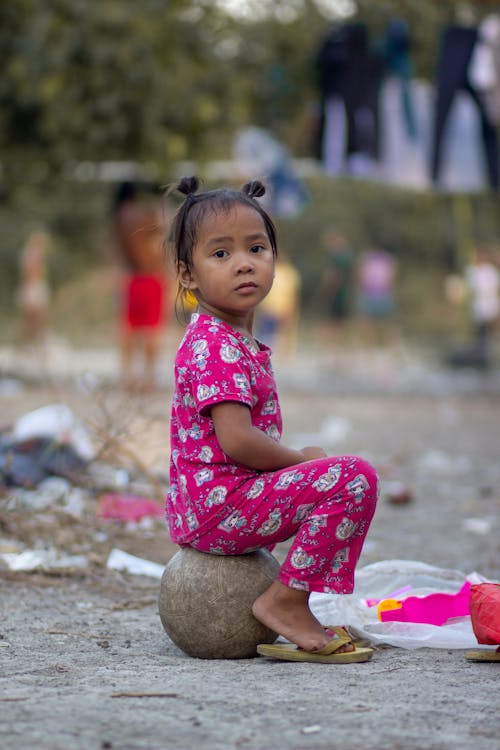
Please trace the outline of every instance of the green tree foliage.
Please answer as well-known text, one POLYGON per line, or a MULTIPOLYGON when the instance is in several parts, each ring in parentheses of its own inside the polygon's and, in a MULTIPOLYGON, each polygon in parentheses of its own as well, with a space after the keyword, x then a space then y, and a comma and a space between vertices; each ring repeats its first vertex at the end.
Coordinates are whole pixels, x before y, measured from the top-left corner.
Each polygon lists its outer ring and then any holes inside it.
POLYGON ((3 61, 3 74, 0 83, 0 156, 6 175, 11 179, 31 177, 36 180, 68 168, 73 162, 130 159, 157 162, 160 167, 177 159, 198 156, 211 147, 212 133, 226 132, 234 125, 227 81, 231 74, 222 55, 217 53, 224 40, 223 16, 217 8, 183 0, 141 0, 107 0, 101 3, 90 3, 85 0, 20 0, 0 5, 0 49, 3 61))
MULTIPOLYGON (((76 165, 114 161, 136 162, 161 183, 173 178, 173 167, 179 160, 193 160, 200 164, 213 159, 230 157, 233 137, 239 127, 252 124, 268 128, 296 155, 312 155, 311 119, 318 97, 315 75, 315 57, 319 46, 334 20, 361 20, 367 23, 374 43, 380 38, 389 19, 395 15, 409 22, 416 76, 433 78, 441 27, 467 11, 475 22, 492 9, 492 3, 449 0, 200 0, 6 0, 0 3, 0 218, 2 228, 0 308, 11 295, 19 250, 30 229, 44 224, 54 236, 54 272, 60 280, 68 276, 69 255, 84 259, 95 253, 100 241, 99 234, 109 217, 109 184, 75 181, 76 165)), ((323 222, 333 221, 329 205, 339 206, 338 222, 354 232, 360 223, 356 214, 350 219, 350 200, 343 186, 333 197, 333 205, 318 204, 319 220, 300 221, 306 244, 315 238, 323 222)), ((381 213, 378 198, 387 205, 387 192, 378 187, 375 197, 362 203, 375 226, 381 213)), ((418 215, 411 232, 401 231, 391 243, 401 248, 411 244, 425 224, 418 215)), ((299 231, 292 228, 289 241, 291 253, 299 231)), ((357 195, 351 207, 357 210, 361 203, 357 195)), ((412 217, 405 203, 405 223, 412 217)))
MULTIPOLYGON (((237 127, 250 123, 268 127, 296 153, 307 153, 309 146, 305 134, 309 109, 316 95, 313 57, 334 16, 324 9, 344 11, 351 6, 356 18, 366 21, 375 36, 383 31, 384 25, 393 14, 406 19, 411 27, 417 74, 432 75, 440 26, 465 5, 454 0, 418 0, 392 0, 344 2, 329 0, 248 0, 233 4, 217 0, 102 0, 20 0, 0 3, 0 47, 2 74, 0 81, 0 157, 7 186, 27 178, 39 182, 82 161, 133 160, 155 163, 160 174, 177 159, 202 160, 229 155, 228 144, 237 127), (229 14, 227 7, 240 8, 238 16, 229 14)), ((480 15, 488 4, 468 3, 480 15)))

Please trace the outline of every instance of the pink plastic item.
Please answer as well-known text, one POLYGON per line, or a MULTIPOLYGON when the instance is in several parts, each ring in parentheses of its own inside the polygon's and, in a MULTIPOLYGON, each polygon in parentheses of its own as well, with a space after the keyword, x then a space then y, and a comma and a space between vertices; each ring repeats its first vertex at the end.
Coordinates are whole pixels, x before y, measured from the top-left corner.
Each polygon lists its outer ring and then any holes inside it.
POLYGON ((164 508, 156 501, 148 498, 131 495, 121 494, 104 494, 99 499, 98 514, 101 518, 128 521, 139 521, 146 516, 150 516, 160 518, 164 517, 164 508))
POLYGON ((378 599, 374 598, 369 598, 365 600, 365 604, 369 607, 377 606, 380 602, 389 599, 394 599, 411 590, 412 587, 409 584, 387 595, 383 599, 379 598, 378 599))
POLYGON ((397 621, 442 625, 451 618, 470 615, 470 609, 469 605, 471 584, 466 580, 460 590, 456 594, 434 593, 423 597, 411 596, 401 601, 397 608, 379 609, 379 618, 382 622, 397 621))

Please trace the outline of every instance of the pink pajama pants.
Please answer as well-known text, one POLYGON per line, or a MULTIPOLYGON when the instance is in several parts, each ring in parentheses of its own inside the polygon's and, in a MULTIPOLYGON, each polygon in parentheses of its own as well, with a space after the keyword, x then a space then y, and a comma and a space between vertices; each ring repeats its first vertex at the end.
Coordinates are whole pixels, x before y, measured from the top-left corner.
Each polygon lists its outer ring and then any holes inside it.
POLYGON ((217 525, 197 535, 190 545, 203 552, 234 555, 243 554, 261 548, 272 549, 275 544, 294 537, 278 577, 285 586, 306 591, 346 594, 352 593, 354 586, 354 573, 375 509, 378 493, 378 478, 374 469, 367 461, 355 456, 322 458, 273 472, 264 472, 243 483, 236 492, 226 498, 227 515, 219 519, 217 525))

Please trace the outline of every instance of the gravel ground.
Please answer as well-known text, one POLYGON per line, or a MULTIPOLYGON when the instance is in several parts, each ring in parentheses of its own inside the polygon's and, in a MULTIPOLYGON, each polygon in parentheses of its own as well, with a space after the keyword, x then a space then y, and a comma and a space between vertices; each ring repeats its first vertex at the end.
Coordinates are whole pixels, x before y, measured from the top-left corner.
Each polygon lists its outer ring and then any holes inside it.
MULTIPOLYGON (((78 517, 8 503, 9 493, 0 496, 0 552, 52 545, 65 554, 83 554, 89 565, 79 570, 26 573, 0 568, 0 746, 4 749, 68 750, 160 748, 214 750, 221 748, 386 750, 490 749, 499 746, 499 664, 467 662, 463 650, 377 647, 371 663, 337 666, 275 662, 261 658, 235 661, 194 660, 179 652, 162 629, 157 610, 158 580, 106 569, 105 561, 113 546, 164 565, 175 551, 161 522, 130 527, 97 519, 95 495, 88 495, 87 506, 78 517)), ((382 496, 359 566, 385 560, 413 560, 500 580, 500 469, 498 441, 500 373, 451 373, 407 360, 404 366, 376 358, 332 374, 325 363, 299 361, 291 368, 278 368, 287 443, 298 444, 314 435, 332 453, 358 453, 375 462, 382 479, 382 496), (395 481, 403 484, 412 496, 407 504, 395 504, 389 500, 395 481)), ((132 459, 161 484, 165 468, 169 388, 149 398, 126 396, 110 385, 86 387, 73 379, 57 378, 50 382, 0 381, 0 408, 4 425, 38 406, 63 400, 80 418, 121 435, 127 449, 111 455, 117 463, 132 459)))

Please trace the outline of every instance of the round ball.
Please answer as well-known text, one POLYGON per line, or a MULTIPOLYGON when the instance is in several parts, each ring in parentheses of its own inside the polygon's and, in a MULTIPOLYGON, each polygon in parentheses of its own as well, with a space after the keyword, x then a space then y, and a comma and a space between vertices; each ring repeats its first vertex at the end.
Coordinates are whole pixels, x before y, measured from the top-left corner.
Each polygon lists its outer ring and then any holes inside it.
POLYGON ((256 656, 256 646, 260 643, 273 643, 278 635, 253 617, 251 607, 256 598, 268 588, 275 579, 280 566, 278 562, 270 552, 262 549, 248 554, 235 556, 222 556, 203 553, 184 546, 169 561, 161 579, 159 599, 159 613, 163 627, 173 642, 188 655, 208 659, 236 659, 256 656))

